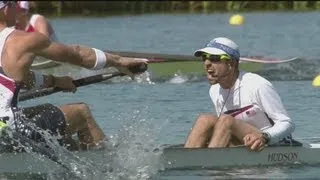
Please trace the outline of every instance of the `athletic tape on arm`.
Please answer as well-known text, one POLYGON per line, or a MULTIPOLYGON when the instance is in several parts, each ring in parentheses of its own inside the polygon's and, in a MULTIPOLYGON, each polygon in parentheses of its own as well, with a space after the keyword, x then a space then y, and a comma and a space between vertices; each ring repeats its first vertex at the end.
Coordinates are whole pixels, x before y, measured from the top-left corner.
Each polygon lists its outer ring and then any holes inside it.
POLYGON ((96 57, 96 61, 94 67, 93 67, 90 69, 96 70, 103 69, 105 67, 107 59, 105 53, 102 51, 98 49, 94 48, 92 48, 95 52, 96 57))

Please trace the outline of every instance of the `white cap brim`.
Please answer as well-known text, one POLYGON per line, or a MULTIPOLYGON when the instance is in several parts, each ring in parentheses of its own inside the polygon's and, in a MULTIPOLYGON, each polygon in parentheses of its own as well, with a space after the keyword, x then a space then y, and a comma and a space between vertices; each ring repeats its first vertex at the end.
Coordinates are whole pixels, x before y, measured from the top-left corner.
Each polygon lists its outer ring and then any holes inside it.
POLYGON ((201 49, 200 49, 196 51, 195 50, 194 56, 198 57, 201 56, 202 53, 206 53, 214 55, 216 55, 229 54, 224 51, 220 49, 212 47, 206 47, 201 49))

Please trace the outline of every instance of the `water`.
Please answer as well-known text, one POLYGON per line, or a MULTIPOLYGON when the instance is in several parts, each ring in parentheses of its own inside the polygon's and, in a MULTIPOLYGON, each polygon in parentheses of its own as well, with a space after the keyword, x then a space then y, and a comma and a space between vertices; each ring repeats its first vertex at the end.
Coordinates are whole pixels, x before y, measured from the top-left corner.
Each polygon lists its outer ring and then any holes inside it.
MULTIPOLYGON (((320 122, 318 118, 320 114, 320 94, 318 89, 311 86, 311 80, 320 71, 319 50, 319 37, 320 29, 319 13, 253 13, 243 14, 246 19, 244 26, 235 27, 228 24, 228 20, 231 14, 187 14, 127 16, 96 18, 72 18, 52 19, 52 24, 60 41, 67 43, 77 43, 98 48, 125 51, 183 54, 191 54, 198 48, 214 37, 222 36, 231 37, 240 47, 242 55, 261 55, 270 57, 287 58, 296 56, 303 57, 302 61, 279 65, 269 65, 258 73, 270 79, 277 90, 289 114, 296 124, 295 137, 312 137, 317 136, 320 129, 320 122)), ((115 170, 111 173, 105 173, 105 179, 164 179, 168 180, 197 179, 229 179, 246 178, 255 179, 263 177, 269 179, 318 178, 319 167, 300 166, 296 167, 279 167, 215 170, 173 171, 157 172, 158 168, 155 153, 146 153, 146 149, 151 150, 163 144, 173 144, 184 143, 185 139, 197 116, 202 112, 214 112, 208 93, 209 87, 207 81, 200 77, 196 80, 180 75, 163 81, 129 80, 116 80, 111 83, 102 83, 79 88, 77 93, 60 93, 49 96, 22 102, 23 106, 50 102, 56 105, 73 102, 86 102, 89 106, 98 123, 113 142, 119 143, 118 149, 113 152, 117 157, 111 162, 106 160, 104 165, 111 165, 115 170)), ((85 75, 91 74, 86 71, 80 71, 85 75)))

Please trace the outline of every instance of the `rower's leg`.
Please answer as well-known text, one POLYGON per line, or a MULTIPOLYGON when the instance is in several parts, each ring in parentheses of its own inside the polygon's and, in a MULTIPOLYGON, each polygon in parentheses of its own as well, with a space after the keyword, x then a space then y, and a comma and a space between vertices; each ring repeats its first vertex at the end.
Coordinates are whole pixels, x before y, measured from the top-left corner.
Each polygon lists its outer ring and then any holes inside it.
POLYGON ((94 146, 99 143, 99 142, 105 138, 105 136, 103 132, 99 126, 97 124, 94 119, 88 106, 84 103, 79 103, 75 104, 71 104, 63 105, 59 107, 62 111, 64 113, 67 125, 66 130, 66 132, 69 136, 77 132, 80 143, 80 145, 85 147, 84 150, 88 147, 94 146))
POLYGON ((217 147, 227 147, 229 144, 231 139, 232 133, 232 131, 233 117, 228 115, 222 115, 218 120, 215 125, 211 139, 209 143, 208 147, 212 148, 217 147))
POLYGON ((214 129, 213 135, 210 142, 208 147, 226 147, 234 145, 239 145, 239 143, 243 144, 243 139, 247 134, 256 133, 260 133, 260 130, 253 126, 241 120, 237 120, 233 117, 229 115, 225 115, 221 117, 220 117, 215 126, 214 129), (237 143, 237 144, 232 143, 231 138, 233 136, 234 136, 238 142, 237 143))
POLYGON ((189 148, 206 147, 207 144, 210 139, 212 132, 214 126, 217 118, 211 114, 201 114, 197 119, 190 133, 184 146, 184 147, 189 148))
POLYGON ((243 139, 246 135, 251 134, 260 134, 261 132, 261 130, 255 127, 250 124, 246 123, 245 121, 239 120, 234 119, 232 129, 232 135, 236 137, 242 142, 242 144, 244 143, 243 139))

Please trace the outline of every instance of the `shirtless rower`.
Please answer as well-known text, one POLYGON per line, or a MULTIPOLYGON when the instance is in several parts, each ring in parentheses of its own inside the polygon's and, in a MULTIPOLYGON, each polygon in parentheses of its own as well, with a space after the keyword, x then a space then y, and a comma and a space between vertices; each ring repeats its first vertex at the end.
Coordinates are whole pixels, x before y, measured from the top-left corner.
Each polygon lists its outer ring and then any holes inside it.
POLYGON ((65 139, 70 139, 73 134, 77 134, 80 142, 80 148, 83 149, 94 147, 106 137, 94 119, 88 106, 84 103, 76 103, 57 106, 48 103, 30 107, 18 107, 18 100, 19 90, 22 88, 34 88, 57 87, 65 90, 74 92, 76 88, 71 77, 67 76, 57 77, 50 75, 44 75, 30 70, 30 68, 35 56, 41 56, 55 61, 64 62, 89 69, 98 70, 108 67, 114 67, 133 78, 135 74, 129 69, 147 65, 145 61, 132 58, 127 58, 105 52, 95 48, 86 47, 79 45, 66 45, 58 42, 52 41, 46 36, 38 32, 26 32, 12 28, 15 23, 17 11, 15 1, 0 1, 0 105, 0 114, 1 128, 5 122, 11 129, 20 133, 25 136, 35 140, 41 140, 42 137, 38 130, 31 127, 34 125, 43 130, 49 130, 52 134, 56 135, 60 134, 62 145, 65 139))

